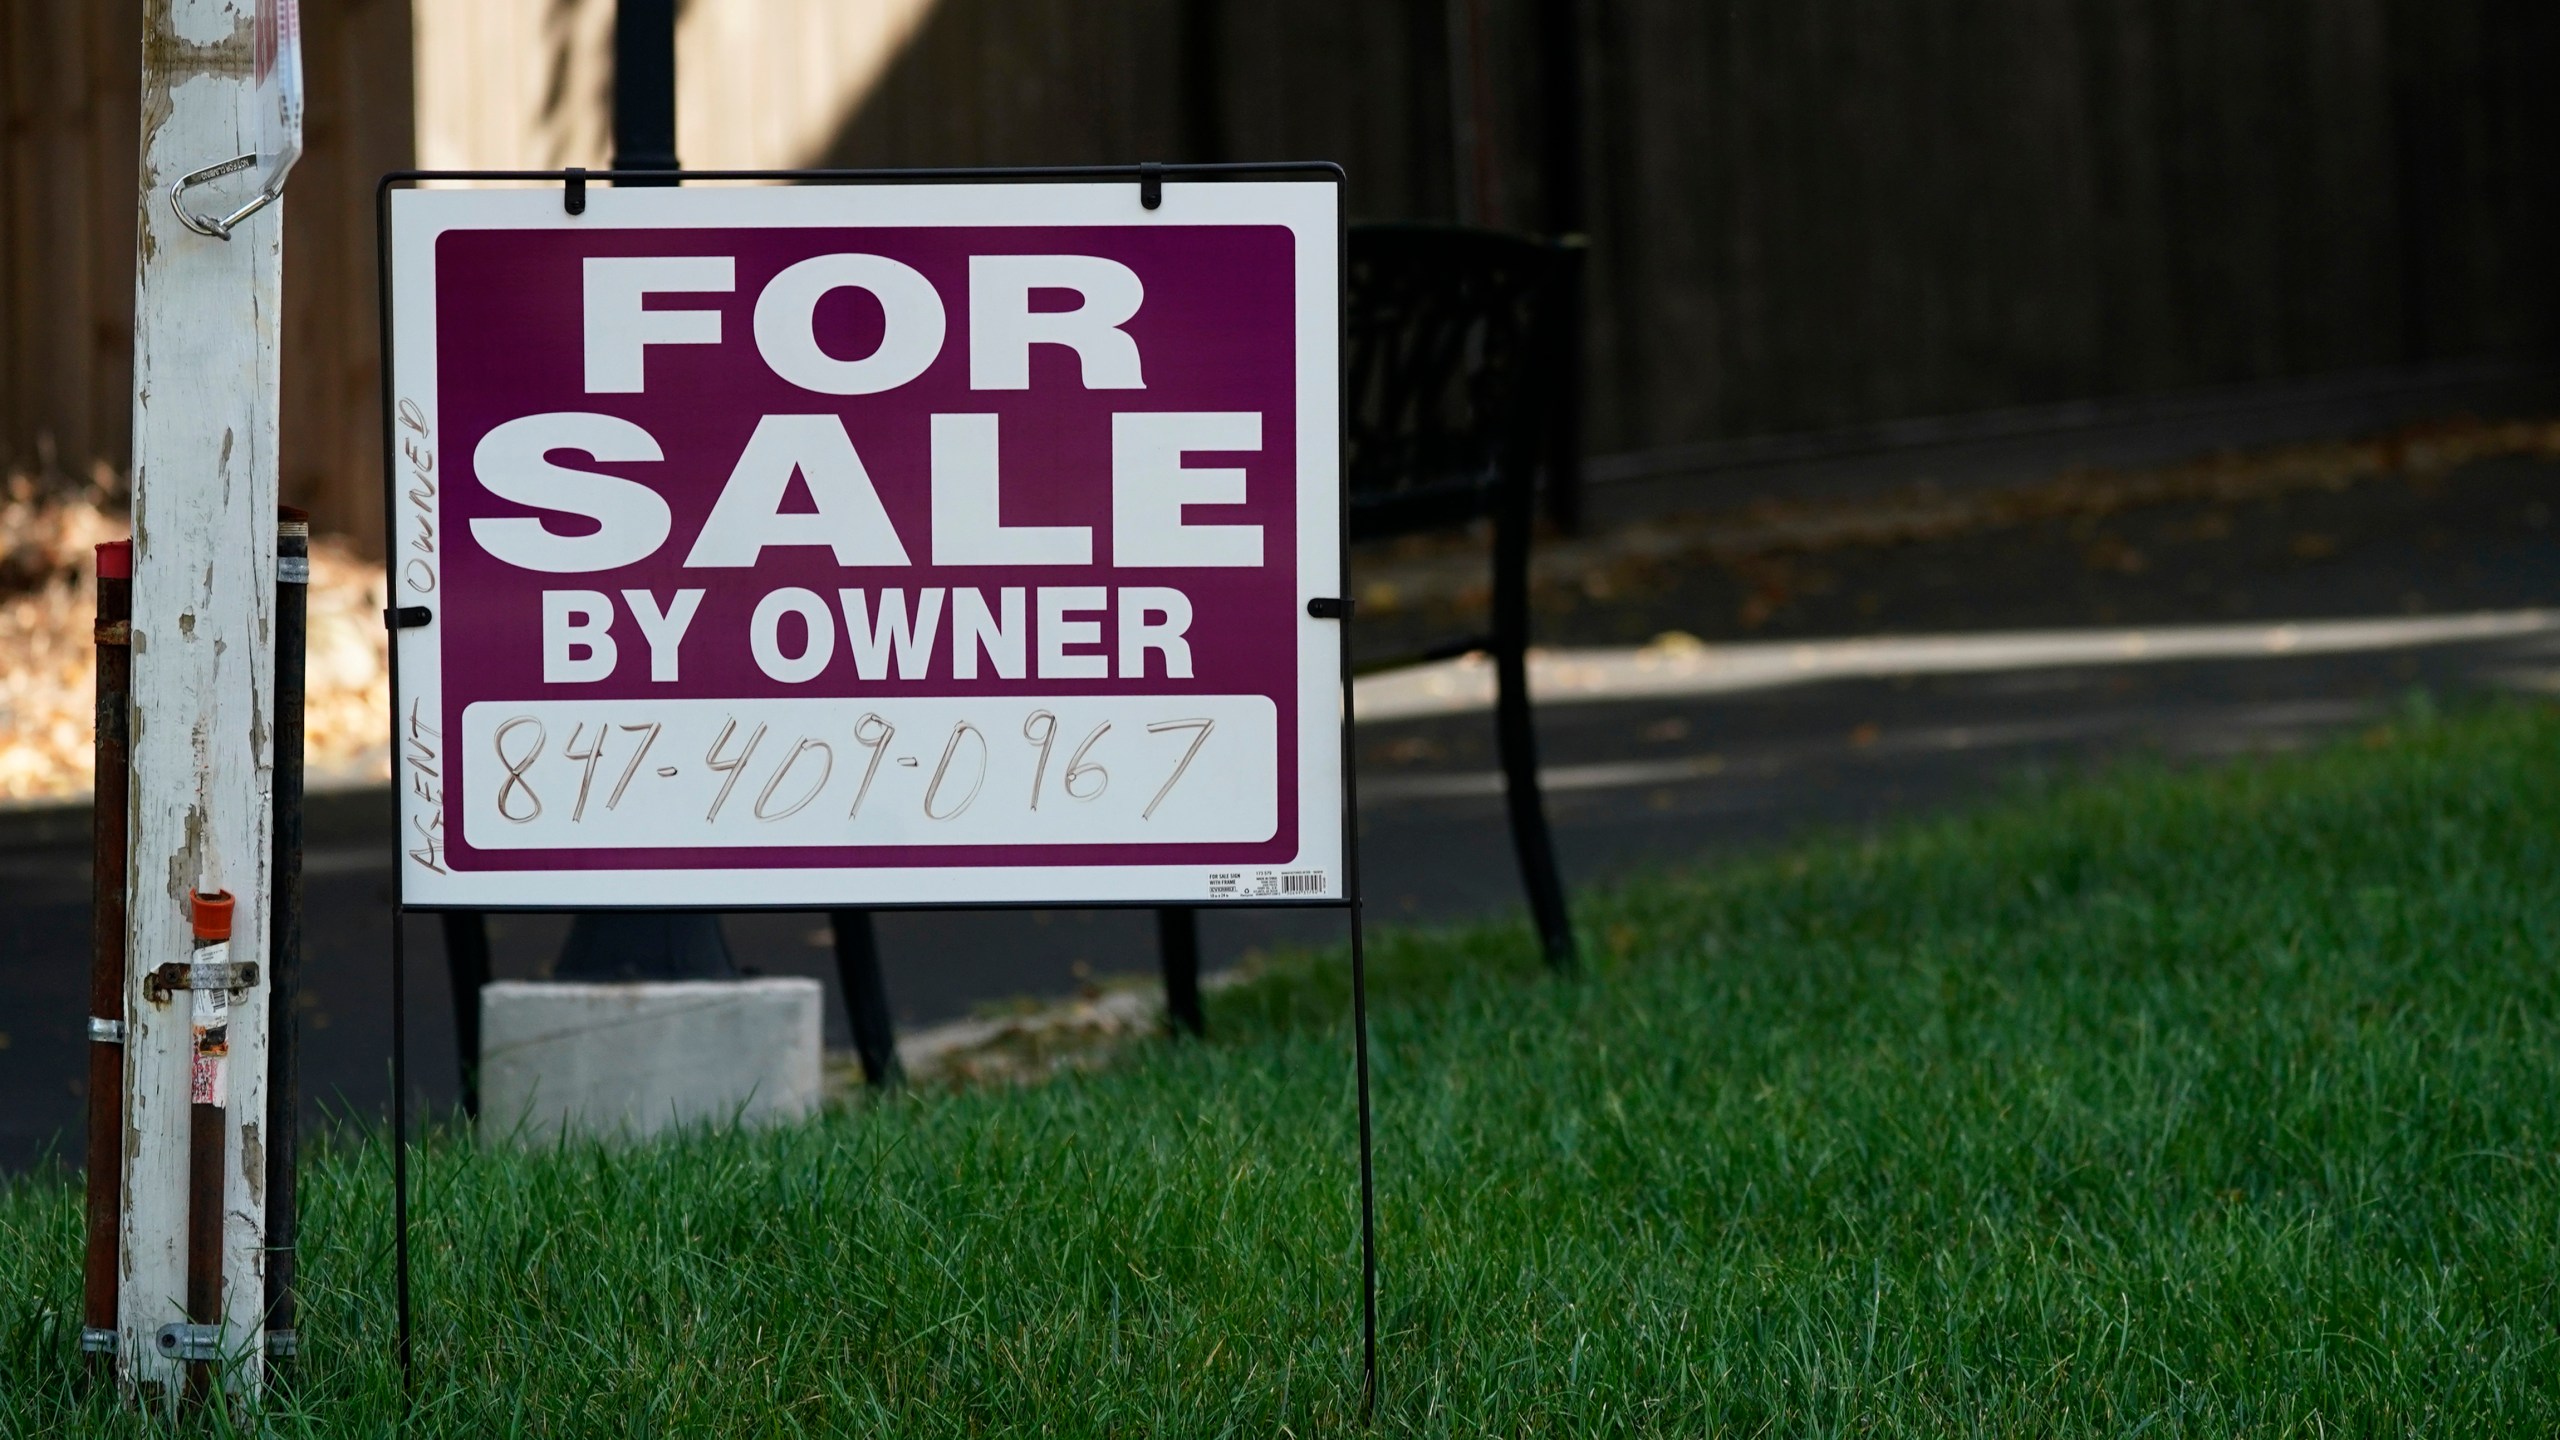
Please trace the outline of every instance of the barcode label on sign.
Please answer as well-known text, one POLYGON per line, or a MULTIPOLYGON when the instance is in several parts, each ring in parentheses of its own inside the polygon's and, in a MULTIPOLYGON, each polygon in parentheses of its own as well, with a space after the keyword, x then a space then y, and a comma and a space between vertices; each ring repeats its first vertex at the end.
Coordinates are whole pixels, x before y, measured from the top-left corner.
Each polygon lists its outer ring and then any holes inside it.
POLYGON ((1265 870, 1243 874, 1232 872, 1212 872, 1209 877, 1208 895, 1213 899, 1272 899, 1326 894, 1329 887, 1328 872, 1321 870, 1278 872, 1265 870))

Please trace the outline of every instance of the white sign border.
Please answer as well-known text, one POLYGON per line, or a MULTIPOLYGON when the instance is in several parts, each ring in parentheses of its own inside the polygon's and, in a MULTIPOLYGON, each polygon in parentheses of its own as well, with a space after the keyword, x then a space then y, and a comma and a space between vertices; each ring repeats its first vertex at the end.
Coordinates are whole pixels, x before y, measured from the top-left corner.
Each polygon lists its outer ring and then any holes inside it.
POLYGON ((1329 179, 1187 181, 1168 175, 1158 209, 1142 209, 1133 181, 880 182, 675 188, 589 188, 583 214, 567 214, 560 187, 461 189, 390 188, 385 213, 388 426, 391 438, 386 489, 390 605, 439 607, 440 475, 434 315, 436 237, 455 229, 1279 225, 1295 236, 1297 434, 1297 854, 1286 862, 1257 864, 909 866, 456 871, 442 866, 442 653, 437 625, 393 629, 393 776, 400 814, 399 892, 405 909, 715 908, 720 910, 1108 904, 1248 905, 1345 904, 1351 889, 1343 845, 1346 816, 1344 624, 1308 614, 1308 601, 1342 594, 1339 183, 1329 179), (1213 894, 1213 877, 1234 877, 1233 892, 1254 892, 1265 874, 1314 871, 1325 878, 1314 895, 1213 894))

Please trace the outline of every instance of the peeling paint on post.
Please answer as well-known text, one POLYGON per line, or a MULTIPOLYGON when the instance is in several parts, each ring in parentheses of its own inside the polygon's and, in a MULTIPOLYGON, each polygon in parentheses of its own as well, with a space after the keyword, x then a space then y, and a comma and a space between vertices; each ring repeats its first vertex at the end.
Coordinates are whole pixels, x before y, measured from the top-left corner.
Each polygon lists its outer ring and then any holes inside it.
MULTIPOLYGON (((162 1325, 185 1320, 189 1133, 190 996, 146 996, 142 981, 161 964, 188 958, 192 892, 228 890, 239 898, 232 958, 267 970, 272 682, 271 618, 275 549, 281 204, 267 206, 222 239, 190 232, 171 210, 167 189, 178 176, 256 148, 254 0, 146 0, 142 56, 142 149, 133 416, 134 576, 126 1149, 131 1160, 121 1222, 118 1374, 130 1393, 172 1404, 183 1389, 183 1363, 163 1357, 156 1340, 162 1325)), ((263 1177, 254 1127, 266 1111, 267 992, 259 983, 235 996, 228 1017, 232 1065, 224 1134, 221 1307, 232 1394, 246 1398, 261 1384, 263 1177)))

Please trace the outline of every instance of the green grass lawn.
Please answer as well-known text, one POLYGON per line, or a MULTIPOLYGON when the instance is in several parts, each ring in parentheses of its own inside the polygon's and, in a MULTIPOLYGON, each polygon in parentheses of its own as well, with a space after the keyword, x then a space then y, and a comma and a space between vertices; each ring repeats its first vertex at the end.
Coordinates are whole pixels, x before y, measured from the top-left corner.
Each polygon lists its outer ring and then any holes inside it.
MULTIPOLYGON (((1375 945, 1384 1388, 1376 1428, 1394 1434, 2550 1435, 2560 1420, 2560 716, 2514 708, 2435 721, 2418 714, 2329 753, 2196 775, 2132 771, 1867 842, 1820 843, 1710 872, 1659 875, 1581 901, 1591 973, 1576 984, 1541 977, 1524 927, 1388 934, 1375 945)), ((1357 1425, 1356 1242, 1347 984, 1340 955, 1316 955, 1214 999, 1214 1044, 1155 1047, 1099 1073, 1020 1092, 917 1096, 789 1130, 622 1151, 483 1152, 449 1138, 424 1148, 417 1186, 421 1435, 1331 1435, 1357 1425)), ((323 1155, 306 1181, 304 1362, 276 1434, 381 1435, 392 1425, 387 1156, 378 1143, 323 1155)), ((59 1175, 0 1188, 0 1434, 123 1434, 76 1366, 77 1189, 59 1175)))

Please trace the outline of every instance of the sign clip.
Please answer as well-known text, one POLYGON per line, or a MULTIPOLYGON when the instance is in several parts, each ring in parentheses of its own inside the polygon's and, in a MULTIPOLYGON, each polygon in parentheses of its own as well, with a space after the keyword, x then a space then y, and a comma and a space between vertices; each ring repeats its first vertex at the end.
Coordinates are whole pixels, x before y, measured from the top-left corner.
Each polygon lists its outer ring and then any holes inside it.
POLYGON ((419 628, 428 625, 432 619, 432 612, 429 606, 417 605, 388 608, 382 614, 387 629, 419 628))
POLYGON ((1307 603, 1307 612, 1312 618, 1323 619, 1346 620, 1351 617, 1353 610, 1353 600, 1343 597, 1313 597, 1307 603))
POLYGON ((1161 208, 1163 187, 1162 165, 1150 162, 1139 166, 1140 182, 1140 198, 1143 209, 1151 211, 1161 208))
POLYGON ((568 167, 564 173, 563 207, 566 213, 573 216, 584 214, 587 204, 587 171, 582 167, 568 167))

